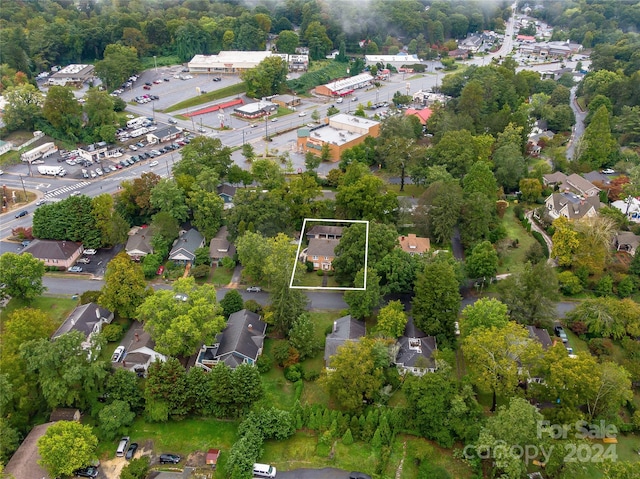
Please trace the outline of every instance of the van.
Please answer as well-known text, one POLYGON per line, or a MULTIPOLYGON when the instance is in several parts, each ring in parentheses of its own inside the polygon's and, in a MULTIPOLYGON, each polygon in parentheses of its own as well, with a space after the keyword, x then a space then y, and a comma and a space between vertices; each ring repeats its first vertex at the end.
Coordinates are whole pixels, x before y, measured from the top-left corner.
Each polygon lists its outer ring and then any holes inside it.
POLYGON ((117 458, 118 457, 122 457, 125 455, 128 445, 130 439, 129 436, 124 436, 119 443, 116 453, 117 458))
POLYGON ((253 468, 253 475, 256 476, 263 477, 272 478, 276 477, 276 468, 270 465, 257 463, 254 463, 253 468))

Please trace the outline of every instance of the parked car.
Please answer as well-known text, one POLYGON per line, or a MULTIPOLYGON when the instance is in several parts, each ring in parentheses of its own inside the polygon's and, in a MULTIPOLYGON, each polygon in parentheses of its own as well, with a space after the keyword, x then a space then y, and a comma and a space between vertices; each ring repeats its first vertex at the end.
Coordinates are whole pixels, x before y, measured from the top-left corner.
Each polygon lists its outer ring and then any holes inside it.
POLYGON ((145 85, 144 84, 143 89, 148 90, 152 89, 151 88, 151 86, 147 85, 145 85))
POLYGON ((344 99, 343 101, 343 98, 338 98, 336 101, 336 103, 343 103, 344 99))
POLYGON ((567 343, 568 342, 568 338, 566 333, 561 325, 557 325, 554 327, 554 331, 556 335, 556 336, 560 337, 563 343, 567 343))
POLYGON ((89 478, 95 478, 98 476, 99 472, 97 468, 92 466, 88 466, 88 467, 77 469, 74 473, 75 476, 89 478))
POLYGON ((125 436, 120 440, 116 453, 116 457, 120 457, 124 456, 128 446, 130 438, 129 436, 125 436))
POLYGON ((125 458, 126 460, 130 460, 134 457, 136 450, 137 452, 138 444, 134 442, 135 443, 131 443, 126 453, 125 458))
POLYGON ((110 361, 116 363, 122 360, 123 356, 124 356, 125 350, 124 346, 118 346, 115 350, 110 361))
POLYGON ((94 255, 98 252, 94 249, 85 249, 83 253, 83 254, 88 255, 94 255))
POLYGON ((606 175, 610 175, 615 173, 615 170, 614 170, 610 168, 607 168, 602 170, 602 173, 606 175))
POLYGON ((138 147, 135 145, 129 145, 129 149, 131 149, 133 151, 137 151, 138 147))
POLYGON ((176 464, 180 462, 181 458, 182 457, 176 454, 167 453, 163 453, 165 454, 161 454, 159 460, 161 464, 168 464, 166 463, 176 464))
POLYGON ((76 262, 78 263, 85 264, 89 264, 91 261, 91 259, 87 257, 81 257, 83 258, 79 258, 76 262))
POLYGON ((162 275, 163 274, 165 269, 164 265, 161 265, 158 269, 156 274, 158 275, 162 275))
POLYGON ((169 120, 168 118, 168 123, 172 124, 176 124, 177 122, 178 121, 172 118, 170 118, 169 120))
POLYGON ((159 163, 159 162, 155 160, 153 161, 149 164, 149 167, 153 167, 158 165, 159 163))
POLYGON ((276 118, 271 119, 271 122, 277 122, 278 120, 277 116, 276 118))
POLYGON ((261 292, 261 287, 257 286, 249 286, 246 291, 249 292, 261 292))
POLYGON ((18 212, 15 216, 15 218, 20 218, 25 216, 28 215, 28 211, 26 210, 25 210, 18 212))
POLYGON ((71 266, 73 267, 69 267, 67 271, 70 272, 75 273, 79 273, 83 271, 83 268, 78 266, 71 266))

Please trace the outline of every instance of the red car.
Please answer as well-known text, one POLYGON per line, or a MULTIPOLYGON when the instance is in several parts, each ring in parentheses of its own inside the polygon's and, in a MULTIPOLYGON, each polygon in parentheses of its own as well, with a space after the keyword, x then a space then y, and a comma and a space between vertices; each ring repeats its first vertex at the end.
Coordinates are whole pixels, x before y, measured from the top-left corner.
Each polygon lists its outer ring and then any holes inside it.
POLYGON ((151 88, 151 86, 147 85, 145 85, 144 84, 143 89, 148 90, 152 89, 151 88))
POLYGON ((164 271, 165 267, 162 265, 158 268, 157 273, 157 275, 162 275, 164 271))

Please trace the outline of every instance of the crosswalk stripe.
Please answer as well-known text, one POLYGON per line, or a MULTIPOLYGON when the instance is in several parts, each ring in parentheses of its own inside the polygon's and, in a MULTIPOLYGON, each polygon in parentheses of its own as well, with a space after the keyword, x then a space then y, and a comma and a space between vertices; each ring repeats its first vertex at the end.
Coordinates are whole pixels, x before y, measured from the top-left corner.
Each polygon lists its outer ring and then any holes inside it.
POLYGON ((43 196, 48 197, 50 197, 59 195, 63 193, 71 191, 82 188, 83 188, 91 183, 88 182, 81 182, 74 185, 56 188, 56 189, 49 191, 43 196))

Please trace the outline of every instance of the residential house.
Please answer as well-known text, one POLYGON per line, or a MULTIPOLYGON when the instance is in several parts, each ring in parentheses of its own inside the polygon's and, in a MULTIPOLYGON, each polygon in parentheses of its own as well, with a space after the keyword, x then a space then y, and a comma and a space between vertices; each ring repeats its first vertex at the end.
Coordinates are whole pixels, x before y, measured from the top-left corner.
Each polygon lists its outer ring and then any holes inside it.
POLYGON ((254 365, 263 350, 267 324, 261 320, 259 315, 248 310, 244 309, 230 315, 225 328, 216 338, 216 343, 212 346, 203 346, 196 360, 196 365, 208 371, 221 361, 233 369, 241 364, 247 364, 254 365))
POLYGON ((73 408, 55 408, 51 413, 49 418, 50 422, 65 421, 74 421, 79 422, 81 418, 81 414, 79 409, 73 408))
POLYGON ((129 232, 125 250, 132 260, 138 261, 148 254, 153 254, 153 248, 151 242, 153 234, 152 229, 145 226, 140 227, 134 227, 129 232))
POLYGON ((339 240, 343 234, 343 227, 338 226, 324 225, 315 225, 309 229, 306 234, 307 239, 313 239, 311 238, 322 239, 335 239, 339 240))
POLYGON ((483 42, 482 36, 473 34, 469 36, 465 39, 459 42, 459 48, 473 52, 477 52, 481 46, 483 42))
POLYGON ((233 199, 235 195, 237 188, 234 186, 227 184, 222 184, 217 187, 217 191, 218 195, 223 199, 225 209, 233 206, 233 199))
POLYGON ((303 262, 310 261, 313 263, 314 270, 320 270, 327 271, 332 269, 332 262, 335 257, 335 249, 341 240, 333 239, 323 239, 313 238, 309 240, 309 246, 303 250, 299 259, 303 262))
POLYGON ((556 186, 565 183, 567 179, 567 175, 559 171, 553 172, 555 173, 547 174, 543 175, 543 183, 545 187, 552 186, 556 186))
POLYGON ((624 251, 628 252, 632 256, 636 254, 637 249, 640 244, 640 236, 634 234, 634 233, 626 231, 625 232, 621 231, 616 234, 614 238, 614 244, 617 251, 624 251))
POLYGON ((355 342, 365 336, 366 330, 365 323, 355 319, 348 315, 334 321, 332 331, 326 338, 324 355, 325 367, 330 368, 331 357, 338 353, 338 348, 349 342, 355 342))
POLYGON ((593 196, 585 197, 579 196, 570 192, 564 192, 560 193, 552 193, 545 201, 547 212, 552 219, 556 219, 561 216, 571 219, 579 219, 585 217, 595 217, 600 207, 600 202, 598 196, 593 196))
POLYGON ((419 119, 420 123, 424 126, 426 125, 428 120, 431 116, 433 112, 430 108, 424 108, 420 109, 408 108, 404 113, 405 116, 415 116, 419 119))
POLYGON ((414 234, 410 234, 406 235, 398 236, 398 240, 400 248, 411 255, 422 255, 430 250, 430 239, 428 238, 418 237, 414 234))
POLYGON ((559 187, 559 191, 567 191, 575 193, 577 195, 581 195, 588 197, 597 196, 601 190, 586 179, 575 173, 568 176, 565 180, 559 187))
POLYGON ((293 95, 288 95, 284 94, 282 95, 277 95, 271 98, 272 102, 282 107, 287 108, 294 108, 299 105, 300 105, 301 101, 300 97, 293 95))
POLYGON ((213 262, 218 262, 226 257, 232 258, 236 252, 235 246, 227 240, 228 231, 226 226, 222 226, 214 238, 213 237, 210 243, 210 257, 213 262))
POLYGON ((538 328, 534 326, 525 326, 528 331, 530 339, 534 340, 539 342, 545 350, 552 346, 553 342, 547 330, 546 329, 538 328))
POLYGON ((433 354, 437 349, 436 337, 431 336, 415 337, 401 336, 398 340, 395 347, 395 364, 399 372, 403 375, 409 373, 419 376, 421 376, 429 372, 436 372, 437 366, 433 354))
POLYGON ((49 479, 50 477, 45 469, 39 464, 42 458, 39 453, 37 444, 39 439, 45 434, 48 429, 55 422, 49 422, 34 427, 29 433, 6 465, 3 472, 4 476, 16 479, 49 479))
POLYGON ((195 259, 195 251, 199 248, 204 247, 205 243, 205 239, 196 229, 192 228, 184 233, 175 241, 169 256, 170 260, 177 264, 192 264, 195 259))
POLYGON ((74 331, 79 331, 84 335, 85 339, 82 344, 83 349, 90 349, 93 336, 100 333, 104 324, 110 324, 114 318, 114 313, 92 302, 76 307, 72 312, 54 333, 51 339, 55 339, 64 334, 74 331))
POLYGON ((81 256, 84 249, 82 244, 78 242, 35 239, 26 247, 22 250, 22 254, 29 253, 35 258, 39 259, 44 262, 45 266, 56 267, 62 269, 66 269, 74 264, 77 259, 81 256))
POLYGON ((585 173, 582 175, 585 179, 593 184, 598 187, 605 187, 604 189, 610 185, 611 181, 611 177, 599 171, 593 171, 585 173))
POLYGON ((121 345, 125 347, 126 352, 122 361, 116 363, 112 363, 114 367, 120 367, 135 372, 140 376, 146 376, 149 366, 157 360, 162 361, 166 361, 166 356, 156 351, 155 350, 155 343, 149 334, 143 328, 141 323, 135 322, 130 329, 134 333, 127 345, 124 341, 121 345))

